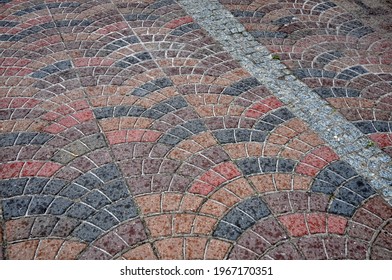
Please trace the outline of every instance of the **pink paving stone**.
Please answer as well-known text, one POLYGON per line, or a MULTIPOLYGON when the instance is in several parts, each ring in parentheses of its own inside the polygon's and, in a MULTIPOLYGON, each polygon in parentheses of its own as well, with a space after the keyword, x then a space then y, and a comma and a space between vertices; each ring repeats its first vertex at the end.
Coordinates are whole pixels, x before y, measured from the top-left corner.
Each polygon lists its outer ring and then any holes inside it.
POLYGON ((330 233, 342 235, 344 234, 347 224, 347 219, 341 216, 329 215, 327 219, 327 229, 328 233, 330 233))
POLYGON ((63 166, 57 163, 47 162, 46 162, 39 172, 38 171, 37 176, 47 177, 51 177, 55 173, 63 166))
POLYGON ((207 184, 203 182, 197 181, 195 181, 195 182, 191 187, 189 190, 190 193, 192 193, 204 195, 206 196, 207 195, 212 191, 216 188, 215 187, 211 185, 207 184))
POLYGON ((107 132, 106 135, 108 140, 111 145, 122 143, 125 143, 126 141, 127 131, 115 131, 113 132, 107 132))
POLYGON ((206 183, 215 187, 216 187, 220 185, 226 181, 227 180, 213 170, 210 170, 205 173, 205 174, 201 176, 200 180, 206 183))
POLYGON ((262 112, 251 109, 250 109, 246 111, 245 116, 249 118, 252 118, 257 119, 263 115, 263 113, 262 112))
POLYGON ((23 167, 23 169, 21 173, 21 177, 24 177, 35 176, 42 167, 44 164, 44 162, 26 162, 23 167))
POLYGON ((66 117, 58 121, 58 125, 59 124, 68 128, 72 127, 78 124, 79 122, 76 120, 71 116, 66 116, 66 117))
POLYGON ((281 101, 280 101, 275 97, 270 97, 268 98, 267 98, 261 101, 261 102, 265 104, 269 107, 273 109, 276 109, 284 105, 283 104, 281 101))
POLYGON ((59 118, 61 115, 57 113, 53 112, 49 112, 45 114, 42 117, 43 120, 52 121, 53 121, 59 118))
POLYGON ((305 156, 305 158, 300 162, 302 163, 310 165, 315 167, 319 169, 321 169, 328 164, 325 160, 321 159, 318 157, 312 154, 309 154, 305 156))
POLYGON ((18 177, 19 174, 24 164, 23 162, 13 162, 15 163, 10 163, 0 164, 0 179, 6 179, 18 177))
POLYGON ((308 231, 306 226, 304 214, 292 214, 288 215, 279 217, 279 219, 283 225, 287 228, 291 235, 295 237, 300 237, 308 234, 308 231))
POLYGON ((301 174, 314 177, 319 171, 320 169, 313 167, 309 165, 305 164, 301 162, 301 163, 298 164, 295 171, 300 174, 301 174))
POLYGON ((89 108, 89 105, 87 101, 85 100, 77 100, 79 101, 75 101, 68 104, 69 106, 73 108, 77 111, 78 111, 89 108))
POLYGON ((75 118, 80 122, 86 122, 86 121, 94 119, 94 117, 93 113, 90 109, 79 112, 78 112, 72 115, 75 118))
POLYGON ((129 130, 127 133, 126 143, 127 142, 140 142, 142 139, 143 134, 144 136, 145 131, 143 130, 129 130))
POLYGON ((147 130, 147 132, 146 130, 143 136, 142 139, 143 142, 154 142, 163 134, 160 132, 147 130))
POLYGON ((382 148, 389 147, 387 146, 392 146, 392 134, 382 133, 376 133, 378 134, 373 134, 368 136, 382 148))
POLYGON ((237 167, 231 162, 228 162, 221 164, 214 168, 213 170, 217 172, 227 179, 228 180, 230 180, 241 175, 241 174, 237 167))
POLYGON ((95 246, 102 249, 108 253, 113 256, 121 251, 122 251, 128 247, 128 246, 118 235, 113 232, 112 231, 95 242, 94 245, 95 246))
POLYGON ((192 17, 188 16, 186 16, 181 18, 175 19, 169 22, 164 26, 171 29, 174 29, 178 27, 179 26, 189 23, 193 22, 193 21, 192 17))
POLYGON ((65 130, 66 128, 63 126, 56 123, 54 123, 45 128, 44 129, 45 132, 53 134, 57 134, 65 130))
POLYGON ((74 65, 77 67, 81 67, 88 66, 89 62, 89 58, 77 58, 73 60, 74 65))
POLYGON ((313 154, 320 157, 328 162, 331 162, 339 159, 338 155, 330 148, 325 146, 318 148, 312 151, 312 155, 313 154))
POLYGON ((325 233, 326 231, 326 214, 312 213, 310 214, 306 214, 306 218, 309 231, 312 234, 321 233, 325 233))

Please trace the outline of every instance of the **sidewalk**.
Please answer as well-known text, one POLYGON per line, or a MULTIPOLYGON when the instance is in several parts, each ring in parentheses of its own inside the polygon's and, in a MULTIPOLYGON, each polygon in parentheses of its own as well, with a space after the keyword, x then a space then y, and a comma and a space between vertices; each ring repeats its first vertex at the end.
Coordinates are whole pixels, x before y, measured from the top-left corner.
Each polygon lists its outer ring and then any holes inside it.
MULTIPOLYGON (((142 1, 108 0, 78 1, 0 1, 0 105, 0 239, 3 243, 0 259, 392 259, 392 44, 388 21, 372 21, 363 16, 364 23, 348 12, 366 7, 366 1, 282 0, 231 1, 181 0, 142 1)), ((385 11, 392 8, 384 1, 385 11)))

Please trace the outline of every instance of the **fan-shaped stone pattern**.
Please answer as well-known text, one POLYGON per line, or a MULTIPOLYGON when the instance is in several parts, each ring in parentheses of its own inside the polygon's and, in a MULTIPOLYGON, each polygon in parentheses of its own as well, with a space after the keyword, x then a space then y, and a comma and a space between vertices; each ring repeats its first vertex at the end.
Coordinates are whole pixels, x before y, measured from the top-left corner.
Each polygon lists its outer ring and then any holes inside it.
POLYGON ((317 175, 311 187, 311 191, 315 192, 319 192, 334 196, 328 210, 329 212, 346 216, 351 217, 357 208, 366 199, 375 194, 375 192, 371 186, 367 183, 365 179, 358 175, 353 168, 343 161, 336 161, 325 168, 317 175))
POLYGON ((258 158, 252 157, 253 158, 248 158, 236 161, 237 165, 243 173, 246 176, 258 174, 271 173, 277 172, 282 173, 290 173, 294 172, 295 166, 297 162, 293 160, 289 159, 279 158, 274 158, 262 157, 258 158))
POLYGON ((144 117, 154 119, 158 119, 171 112, 187 107, 188 105, 185 99, 179 96, 174 97, 169 99, 161 102, 155 105, 150 108, 146 108, 139 106, 129 105, 131 106, 120 105, 122 106, 108 107, 96 108, 93 110, 97 119, 99 119, 128 116, 135 117, 144 117))
POLYGON ((270 215, 270 211, 264 202, 260 198, 256 197, 251 198, 247 199, 236 206, 227 213, 218 224, 213 234, 213 236, 222 238, 230 240, 235 240, 246 230, 253 225, 259 220, 270 215))
MULTIPOLYGON (((1 182, 1 193, 3 209, 3 215, 6 220, 26 216, 47 215, 52 215, 61 217, 65 216, 83 222, 79 225, 75 223, 76 228, 72 235, 82 240, 90 242, 104 232, 124 221, 138 216, 138 211, 124 181, 120 172, 114 164, 108 164, 91 171, 80 177, 71 184, 63 180, 41 178, 26 178, 6 180, 1 182)), ((51 228, 54 229, 59 220, 56 218, 51 228)), ((49 219, 45 216, 41 219, 49 219)))

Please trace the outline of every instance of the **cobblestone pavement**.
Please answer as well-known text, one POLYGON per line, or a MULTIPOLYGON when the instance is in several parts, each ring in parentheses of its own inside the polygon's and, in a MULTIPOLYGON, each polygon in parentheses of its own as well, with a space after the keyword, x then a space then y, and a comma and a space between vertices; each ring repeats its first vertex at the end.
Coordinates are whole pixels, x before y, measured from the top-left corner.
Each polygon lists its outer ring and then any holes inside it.
POLYGON ((10 1, 0 0, 0 7, 0 104, 0 221, 1 259, 392 259, 392 172, 391 168, 392 143, 392 43, 387 24, 368 26, 347 11, 354 4, 320 0, 223 0, 219 1, 193 0, 130 0, 10 1))

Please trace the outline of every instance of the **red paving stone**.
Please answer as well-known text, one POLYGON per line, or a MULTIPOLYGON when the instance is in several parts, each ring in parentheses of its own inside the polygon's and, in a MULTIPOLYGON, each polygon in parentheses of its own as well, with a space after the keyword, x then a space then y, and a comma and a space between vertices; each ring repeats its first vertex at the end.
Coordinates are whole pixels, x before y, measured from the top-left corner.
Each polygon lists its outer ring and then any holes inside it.
MULTIPOLYGON (((0 40, 0 157, 0 238, 4 249, 0 251, 0 259, 68 259, 121 259, 125 260, 192 259, 392 259, 392 208, 385 200, 303 121, 297 117, 261 83, 254 78, 175 1, 146 1, 135 7, 115 1, 96 1, 93 7, 85 1, 77 1, 67 8, 54 1, 44 9, 34 9, 34 22, 29 9, 44 1, 0 3, 2 26, 0 40), (25 33, 27 26, 37 27, 25 33), (253 221, 246 225, 245 218, 253 221)), ((380 22, 372 32, 362 28, 344 9, 352 9, 343 1, 336 1, 336 5, 314 7, 328 1, 315 1, 293 6, 291 0, 277 1, 221 1, 259 42, 264 45, 299 78, 318 93, 390 156, 392 151, 390 86, 391 76, 391 45, 386 35, 378 32, 386 27, 380 22), (331 21, 343 34, 335 34, 322 23, 331 21), (359 25, 344 34, 344 22, 359 25), (334 77, 320 75, 316 70, 334 72, 334 77), (360 31, 371 33, 360 36, 360 31)))

